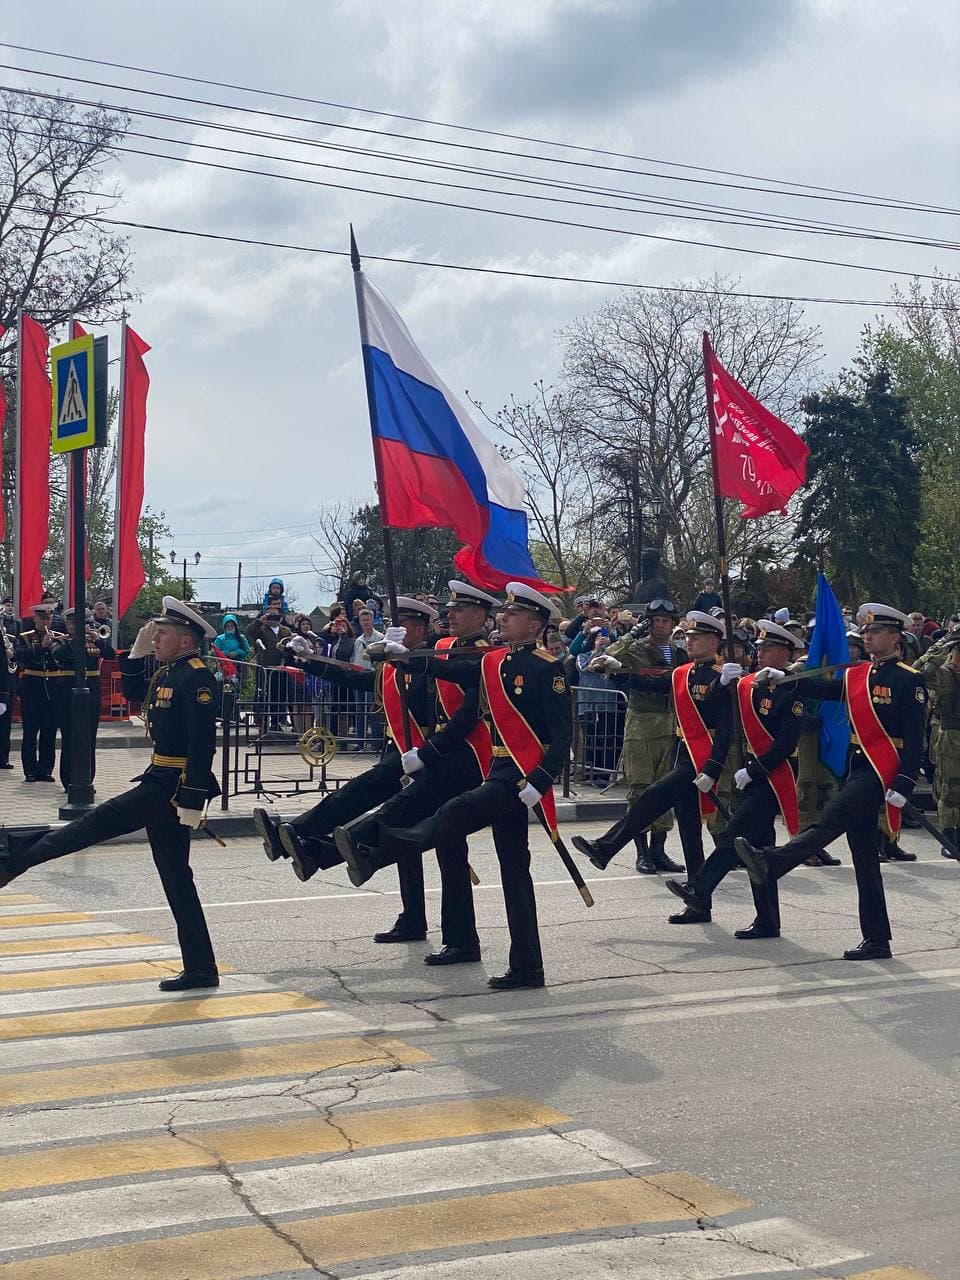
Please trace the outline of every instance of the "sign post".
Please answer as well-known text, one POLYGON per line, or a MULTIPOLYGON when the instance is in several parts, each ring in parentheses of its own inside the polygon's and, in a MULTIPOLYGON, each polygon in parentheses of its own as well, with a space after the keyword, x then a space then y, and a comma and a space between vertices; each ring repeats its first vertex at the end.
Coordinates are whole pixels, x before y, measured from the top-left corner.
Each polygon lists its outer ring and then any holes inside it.
POLYGON ((93 728, 92 695, 87 685, 86 631, 84 469, 84 450, 102 444, 106 426, 106 339, 86 335, 50 349, 52 394, 51 446, 54 454, 67 454, 72 476, 71 542, 74 621, 74 686, 71 692, 70 737, 70 773, 67 801, 59 810, 61 819, 73 819, 90 810, 93 804, 92 768, 93 728))

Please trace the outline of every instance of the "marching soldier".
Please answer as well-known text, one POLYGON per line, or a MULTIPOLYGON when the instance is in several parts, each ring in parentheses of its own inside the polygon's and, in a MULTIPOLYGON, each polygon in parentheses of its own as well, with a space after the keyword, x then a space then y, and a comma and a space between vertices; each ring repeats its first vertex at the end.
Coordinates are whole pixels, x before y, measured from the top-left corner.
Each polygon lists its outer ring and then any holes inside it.
MULTIPOLYGON (((643 692, 670 693, 678 725, 672 770, 647 790, 621 820, 596 840, 574 835, 572 842, 597 867, 604 870, 615 854, 671 807, 676 814, 688 877, 691 881, 703 865, 702 819, 715 808, 709 796, 722 774, 732 735, 732 710, 729 697, 710 697, 719 672, 718 653, 725 629, 723 620, 699 611, 690 611, 686 616, 691 626, 687 633, 687 648, 691 661, 663 675, 634 675, 627 677, 628 686, 643 692)), ((687 907, 683 912, 668 918, 672 924, 709 923, 710 912, 687 907)), ((738 674, 742 669, 739 664, 726 664, 738 674)))
POLYGON ((132 789, 102 804, 63 828, 34 828, 28 833, 0 832, 0 888, 30 868, 145 827, 159 877, 176 924, 183 961, 182 973, 158 983, 162 991, 218 987, 219 978, 212 945, 189 863, 191 831, 202 826, 206 802, 220 793, 211 768, 216 745, 217 683, 198 653, 203 638, 212 639, 216 632, 205 620, 175 597, 163 597, 163 614, 142 627, 128 655, 121 659, 125 696, 143 702, 143 712, 154 747, 151 763, 132 789), (145 659, 152 649, 159 665, 149 684, 144 673, 145 659))
MULTIPOLYGON (((756 885, 770 877, 778 879, 844 833, 851 850, 857 882, 862 943, 844 953, 845 960, 889 959, 891 934, 877 848, 876 823, 883 807, 892 832, 899 831, 901 811, 914 790, 922 754, 927 699, 921 675, 898 660, 899 642, 908 616, 884 604, 865 604, 861 609, 863 638, 872 662, 847 667, 842 680, 811 680, 813 694, 822 700, 844 700, 851 725, 852 750, 846 779, 840 790, 825 806, 816 823, 781 847, 758 847, 744 837, 737 837, 734 847, 756 885)), ((789 673, 768 667, 762 674, 774 686, 790 680, 789 673)))
MULTIPOLYGON (((938 825, 955 847, 960 847, 960 638, 953 637, 937 642, 914 664, 925 678, 935 713, 935 722, 931 731, 930 755, 934 766, 933 789, 938 808, 938 825)), ((945 858, 954 856, 945 848, 940 850, 945 858)))
MULTIPOLYGON (((639 636, 629 635, 613 643, 600 658, 594 660, 595 669, 605 671, 614 685, 629 693, 623 744, 623 767, 627 783, 627 805, 632 807, 648 787, 669 772, 676 743, 676 724, 668 691, 653 693, 630 687, 628 677, 632 674, 654 675, 670 671, 685 660, 685 655, 672 644, 670 638, 679 616, 676 606, 670 599, 656 598, 645 606, 646 634, 639 636)), ((668 857, 665 851, 666 838, 673 825, 672 811, 668 811, 656 819, 649 830, 639 834, 635 841, 637 849, 636 870, 642 874, 655 874, 659 871, 678 871, 683 869, 668 857)))
MULTIPOLYGON (((753 673, 737 677, 737 699, 747 752, 743 765, 734 773, 734 784, 741 795, 732 820, 719 835, 716 848, 701 869, 685 884, 669 878, 665 882, 669 889, 699 915, 710 915, 712 891, 739 862, 733 843, 741 835, 754 844, 774 843, 774 821, 779 811, 791 837, 800 831, 795 756, 803 722, 803 705, 789 685, 776 687, 759 683, 753 673)), ((780 937, 780 917, 776 882, 768 879, 761 885, 752 885, 756 916, 752 926, 734 931, 738 940, 780 937)), ((776 623, 761 620, 758 643, 759 661, 768 669, 786 670, 797 649, 796 635, 776 623)), ((710 696, 729 700, 729 689, 721 686, 722 674, 710 696)))
POLYGON ((22 723, 21 760, 25 782, 53 782, 59 699, 58 686, 64 674, 54 656, 54 648, 63 637, 52 630, 53 604, 41 603, 34 606, 31 612, 32 626, 22 630, 16 641, 16 654, 22 669, 19 688, 22 723))
MULTIPOLYGON (((72 739, 72 709, 74 682, 74 638, 76 630, 76 610, 72 607, 63 613, 68 636, 53 647, 53 655, 64 676, 57 684, 57 706, 58 722, 61 738, 61 750, 59 772, 61 783, 66 791, 70 782, 72 739)), ((90 695, 89 709, 90 715, 90 778, 92 783, 96 770, 96 738, 100 720, 101 702, 100 664, 104 660, 112 660, 116 655, 108 639, 99 637, 92 627, 92 614, 85 627, 86 682, 90 695)))
MULTIPOLYGON (((462 839, 490 825, 499 862, 510 940, 508 971, 487 981, 497 990, 544 986, 544 974, 533 882, 530 874, 529 811, 538 805, 553 830, 556 823, 552 787, 569 756, 572 733, 570 700, 563 668, 539 645, 546 623, 558 616, 553 603, 526 584, 508 583, 506 603, 499 615, 500 635, 508 644, 482 655, 480 663, 451 658, 445 672, 462 687, 479 689, 480 705, 492 738, 492 763, 486 781, 444 803, 431 817, 404 828, 380 824, 380 843, 376 848, 353 841, 351 832, 337 832, 353 884, 362 884, 381 867, 431 848, 462 839)), ((385 647, 388 654, 415 670, 443 677, 445 660, 410 652, 388 631, 385 647)))

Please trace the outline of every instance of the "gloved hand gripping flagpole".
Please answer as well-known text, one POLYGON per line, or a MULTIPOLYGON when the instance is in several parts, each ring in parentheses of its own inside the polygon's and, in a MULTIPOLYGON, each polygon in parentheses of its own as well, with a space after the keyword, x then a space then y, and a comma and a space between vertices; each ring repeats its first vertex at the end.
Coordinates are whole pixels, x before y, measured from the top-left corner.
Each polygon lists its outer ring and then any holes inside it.
MULTIPOLYGON (((361 259, 351 223, 350 225, 350 258, 353 271, 367 403, 371 434, 379 512, 383 539, 385 577, 392 618, 396 626, 398 611, 395 566, 390 530, 384 522, 384 504, 386 492, 379 441, 378 419, 371 361, 369 357, 369 339, 362 276, 361 259)), ((406 679, 404 673, 398 673, 397 683, 401 712, 403 752, 410 751, 411 745, 410 716, 407 697, 406 679)), ((468 863, 472 884, 479 884, 479 877, 468 863)), ((403 785, 408 785, 411 780, 404 775, 403 785)))

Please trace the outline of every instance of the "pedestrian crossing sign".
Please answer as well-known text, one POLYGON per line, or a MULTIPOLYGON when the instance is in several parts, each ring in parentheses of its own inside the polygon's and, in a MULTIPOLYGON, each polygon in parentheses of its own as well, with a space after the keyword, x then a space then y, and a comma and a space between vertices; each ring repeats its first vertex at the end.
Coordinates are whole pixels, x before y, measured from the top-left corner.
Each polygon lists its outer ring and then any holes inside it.
POLYGON ((52 391, 52 452, 58 454, 94 446, 97 442, 97 398, 95 391, 94 337, 89 334, 52 348, 50 352, 52 391))

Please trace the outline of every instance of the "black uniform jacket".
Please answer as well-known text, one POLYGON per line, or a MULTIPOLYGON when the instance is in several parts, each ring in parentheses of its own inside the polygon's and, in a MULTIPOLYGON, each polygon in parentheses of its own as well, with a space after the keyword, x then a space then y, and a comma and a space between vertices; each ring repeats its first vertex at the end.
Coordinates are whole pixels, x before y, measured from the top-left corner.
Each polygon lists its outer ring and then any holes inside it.
POLYGON ((176 803, 182 808, 200 810, 207 800, 220 794, 220 788, 212 772, 212 764, 216 746, 216 725, 219 696, 217 683, 202 659, 195 655, 184 655, 173 662, 159 667, 148 683, 144 672, 145 660, 121 656, 120 665, 123 677, 123 693, 130 701, 142 701, 144 718, 154 745, 154 760, 141 778, 158 773, 168 784, 173 770, 180 776, 175 791, 176 803))
MULTIPOLYGON (((926 722, 927 695, 922 676, 911 667, 892 657, 871 664, 869 687, 873 708, 881 724, 899 752, 899 770, 891 789, 908 798, 915 787, 921 763, 926 722)), ((821 700, 844 701, 845 683, 840 679, 811 679, 803 681, 803 694, 821 700)), ((854 741, 851 760, 855 761, 865 754, 854 741)), ((782 687, 790 689, 787 681, 782 687)))
MULTIPOLYGON (((544 750, 543 761, 524 778, 543 795, 560 774, 569 756, 572 733, 571 704, 563 667, 535 642, 511 646, 499 669, 507 695, 524 717, 544 750)), ((446 659, 412 653, 406 661, 412 669, 426 672, 437 678, 451 678, 463 688, 479 690, 481 682, 481 664, 467 656, 446 659)), ((478 705, 477 710, 490 725, 494 749, 505 746, 489 706, 478 705)))
MULTIPOLYGON (((102 660, 111 660, 117 657, 109 641, 97 638, 86 649, 86 674, 88 686, 99 685, 100 665, 102 660)), ((74 647, 73 640, 69 638, 53 646, 54 658, 62 671, 74 674, 74 647)))
POLYGON ((57 642, 50 646, 44 646, 41 638, 33 628, 21 632, 15 643, 15 652, 22 669, 21 678, 27 680, 43 680, 51 693, 57 681, 63 674, 54 654, 57 642))
MULTIPOLYGON (((732 739, 732 706, 729 692, 724 689, 725 697, 719 698, 713 696, 714 687, 717 683, 718 668, 712 659, 693 664, 687 674, 687 686, 712 739, 712 749, 703 771, 717 781, 721 776, 732 739)), ((609 679, 618 686, 648 693, 672 695, 672 673, 666 669, 663 675, 645 675, 614 673, 609 679)))
MULTIPOLYGON (((464 748, 470 758, 464 757, 464 763, 469 767, 475 767, 475 758, 465 739, 479 719, 479 686, 466 687, 455 680, 448 680, 443 683, 457 685, 463 695, 462 706, 449 718, 440 699, 439 679, 431 679, 435 700, 435 717, 434 732, 418 753, 428 769, 442 762, 452 762, 452 758, 464 748)), ((484 650, 490 647, 483 632, 459 638, 445 651, 455 656, 458 649, 484 650)), ((480 651, 456 657, 456 663, 469 663, 478 668, 483 656, 480 651)), ((434 651, 432 655, 441 668, 454 659, 445 659, 434 651)))
MULTIPOLYGON (((796 751, 804 725, 804 708, 795 688, 783 685, 774 686, 754 684, 751 693, 753 707, 759 719, 773 739, 770 748, 758 757, 746 749, 744 765, 753 781, 761 781, 779 764, 793 756, 796 751)), ((731 707, 732 694, 730 686, 723 687, 717 677, 709 696, 710 701, 724 701, 731 707)), ((791 766, 796 774, 796 763, 791 760, 791 766)))

